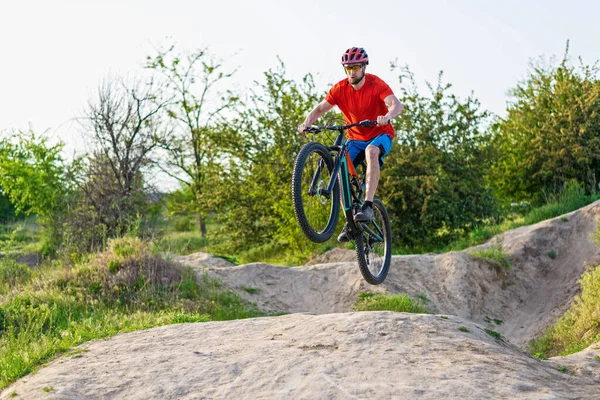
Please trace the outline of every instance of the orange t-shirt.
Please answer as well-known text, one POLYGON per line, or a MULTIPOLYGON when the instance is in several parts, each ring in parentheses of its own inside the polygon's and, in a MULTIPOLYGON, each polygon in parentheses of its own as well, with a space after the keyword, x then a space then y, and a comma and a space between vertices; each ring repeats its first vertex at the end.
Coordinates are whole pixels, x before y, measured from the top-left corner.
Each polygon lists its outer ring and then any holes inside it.
MULTIPOLYGON (((329 103, 333 105, 337 105, 344 116, 345 124, 357 123, 366 120, 376 120, 378 116, 387 114, 388 109, 384 101, 385 98, 394 93, 391 89, 385 82, 375 75, 369 74, 365 74, 365 81, 362 87, 358 90, 354 89, 347 79, 340 81, 331 88, 325 99, 329 103)), ((389 124, 383 127, 352 127, 347 132, 347 137, 351 139, 364 141, 369 140, 383 133, 390 135, 393 139, 395 135, 392 125, 389 124)))

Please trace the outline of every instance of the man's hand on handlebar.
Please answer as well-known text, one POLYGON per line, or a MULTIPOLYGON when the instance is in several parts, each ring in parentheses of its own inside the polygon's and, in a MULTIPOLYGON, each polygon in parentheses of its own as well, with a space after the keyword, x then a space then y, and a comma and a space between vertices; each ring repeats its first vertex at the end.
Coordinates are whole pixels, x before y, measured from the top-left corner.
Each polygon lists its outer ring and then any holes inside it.
POLYGON ((391 120, 387 117, 383 115, 377 117, 377 124, 378 126, 382 126, 387 125, 390 121, 391 120))
POLYGON ((306 130, 309 126, 310 128, 310 124, 308 124, 305 122, 298 126, 298 131, 300 134, 304 134, 307 133, 306 130))

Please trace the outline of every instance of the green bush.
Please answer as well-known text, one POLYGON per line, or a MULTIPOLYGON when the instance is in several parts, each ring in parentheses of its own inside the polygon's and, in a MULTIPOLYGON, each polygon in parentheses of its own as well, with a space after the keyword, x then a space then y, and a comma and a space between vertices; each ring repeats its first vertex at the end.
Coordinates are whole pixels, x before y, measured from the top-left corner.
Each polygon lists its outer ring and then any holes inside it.
POLYGON ((16 219, 16 212, 14 207, 6 195, 2 191, 0 187, 0 223, 6 223, 12 220, 16 219))
POLYGON ((527 77, 510 90, 512 97, 505 116, 494 126, 499 161, 492 164, 490 181, 498 195, 505 199, 534 201, 538 204, 549 201, 549 197, 560 192, 568 180, 573 179, 582 184, 585 194, 595 194, 598 190, 600 143, 597 139, 600 132, 600 81, 596 64, 589 66, 582 63, 575 67, 569 62, 568 44, 564 56, 558 65, 545 65, 541 63, 532 67, 527 77))
POLYGON ((425 94, 419 90, 412 73, 407 68, 401 77, 405 84, 399 97, 406 110, 394 125, 398 135, 390 153, 386 158, 377 193, 386 205, 392 221, 392 231, 396 245, 411 247, 442 246, 465 235, 498 213, 496 200, 486 182, 486 176, 494 155, 491 146, 491 136, 485 129, 485 123, 490 113, 481 109, 478 100, 472 96, 462 100, 450 92, 452 85, 443 83, 441 73, 436 86, 429 86, 429 92, 425 94))

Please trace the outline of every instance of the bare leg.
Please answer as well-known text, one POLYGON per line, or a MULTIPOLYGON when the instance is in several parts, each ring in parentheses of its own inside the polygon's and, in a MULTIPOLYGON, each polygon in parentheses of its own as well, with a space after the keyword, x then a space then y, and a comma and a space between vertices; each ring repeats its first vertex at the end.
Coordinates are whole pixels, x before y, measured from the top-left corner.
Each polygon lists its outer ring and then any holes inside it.
POLYGON ((375 193, 377 188, 380 175, 380 171, 379 160, 380 150, 377 146, 370 145, 366 147, 365 155, 367 164, 366 181, 366 188, 365 201, 373 201, 375 193))

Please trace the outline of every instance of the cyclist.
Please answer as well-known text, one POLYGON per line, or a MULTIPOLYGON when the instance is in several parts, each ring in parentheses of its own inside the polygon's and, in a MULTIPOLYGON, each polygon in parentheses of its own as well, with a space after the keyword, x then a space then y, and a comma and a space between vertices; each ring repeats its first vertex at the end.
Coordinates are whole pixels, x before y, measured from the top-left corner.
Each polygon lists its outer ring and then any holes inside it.
MULTIPOLYGON (((383 164, 383 159, 390 151, 395 133, 389 121, 401 114, 404 108, 389 86, 377 76, 365 73, 369 60, 366 51, 362 48, 352 47, 343 53, 341 63, 345 70, 347 78, 339 82, 332 87, 323 101, 316 106, 307 116, 304 122, 297 128, 301 134, 322 115, 337 105, 344 116, 345 124, 357 123, 364 120, 377 120, 377 128, 363 127, 352 127, 346 133, 348 140, 348 153, 354 165, 359 165, 365 159, 367 164, 365 201, 360 212, 353 217, 356 222, 371 222, 374 217, 372 206, 375 193, 380 178, 380 168, 383 164)), ((346 224, 338 237, 339 242, 349 242, 346 224)))

